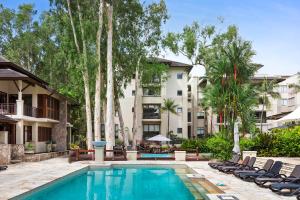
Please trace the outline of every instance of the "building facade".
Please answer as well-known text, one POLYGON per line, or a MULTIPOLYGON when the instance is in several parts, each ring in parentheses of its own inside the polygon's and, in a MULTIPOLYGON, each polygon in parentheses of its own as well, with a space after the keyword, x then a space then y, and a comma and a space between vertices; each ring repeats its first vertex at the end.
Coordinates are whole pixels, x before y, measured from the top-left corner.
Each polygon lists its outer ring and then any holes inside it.
POLYGON ((0 114, 11 121, 0 121, 0 141, 1 147, 5 148, 5 145, 17 145, 24 149, 29 143, 32 145, 31 149, 36 153, 47 152, 47 143, 51 142, 55 144, 55 151, 65 151, 67 148, 67 137, 71 127, 69 115, 70 101, 65 97, 49 87, 48 83, 47 83, 16 64, 9 61, 2 57, 0 57, 0 114))
MULTIPOLYGON (((164 104, 164 99, 169 99, 173 100, 177 106, 176 109, 176 114, 170 113, 169 128, 170 132, 180 138, 188 138, 191 134, 191 130, 188 125, 191 121, 191 116, 189 116, 191 103, 188 97, 190 93, 188 86, 188 76, 192 66, 187 64, 176 62, 169 60, 157 58, 157 62, 164 64, 168 67, 167 74, 167 80, 162 82, 159 77, 154 77, 151 86, 139 84, 136 91, 136 80, 134 76, 131 81, 124 90, 124 97, 120 99, 121 108, 123 115, 126 135, 127 133, 129 137, 129 141, 133 139, 133 124, 134 112, 136 113, 137 127, 137 131, 141 137, 137 139, 140 141, 159 134, 167 136, 168 130, 168 116, 167 112, 162 112, 161 108, 164 104), (136 97, 137 102, 137 106, 134 108, 134 101, 136 97)), ((118 119, 116 116, 116 127, 118 130, 118 119)))

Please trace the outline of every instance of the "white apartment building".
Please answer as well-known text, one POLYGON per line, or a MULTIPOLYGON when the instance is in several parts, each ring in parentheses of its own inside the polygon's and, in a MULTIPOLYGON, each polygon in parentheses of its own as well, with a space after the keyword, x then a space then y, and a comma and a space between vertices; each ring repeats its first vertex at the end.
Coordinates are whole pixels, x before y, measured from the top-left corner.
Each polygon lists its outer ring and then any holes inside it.
MULTIPOLYGON (((157 61, 166 65, 169 67, 167 76, 167 80, 162 83, 160 87, 148 87, 144 85, 139 86, 137 91, 135 91, 135 86, 136 82, 134 77, 124 90, 124 98, 120 98, 120 102, 124 120, 125 127, 125 131, 128 135, 131 141, 133 137, 133 116, 135 111, 137 115, 138 125, 137 131, 140 132, 143 138, 137 140, 141 140, 160 134, 167 136, 168 128, 168 123, 167 112, 162 112, 161 108, 163 105, 164 99, 170 99, 174 100, 176 105, 176 114, 170 114, 169 130, 174 134, 181 138, 187 138, 191 133, 190 120, 188 123, 188 118, 191 120, 191 116, 187 117, 192 105, 190 101, 188 87, 188 76, 192 66, 188 64, 173 61, 159 58, 157 58, 157 61), (137 101, 137 107, 134 107, 134 101, 136 95, 137 101)), ((153 84, 161 82, 159 77, 153 77, 153 84)), ((118 129, 118 119, 116 116, 116 129, 118 129)))

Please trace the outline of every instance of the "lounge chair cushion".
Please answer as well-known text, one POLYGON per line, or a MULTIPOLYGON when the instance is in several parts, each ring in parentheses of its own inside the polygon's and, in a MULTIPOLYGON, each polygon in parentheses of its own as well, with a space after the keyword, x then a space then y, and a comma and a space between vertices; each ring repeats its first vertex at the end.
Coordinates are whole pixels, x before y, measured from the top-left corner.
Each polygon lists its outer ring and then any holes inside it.
POLYGON ((272 189, 278 190, 287 189, 298 189, 300 188, 300 184, 294 183, 275 183, 271 185, 272 189))

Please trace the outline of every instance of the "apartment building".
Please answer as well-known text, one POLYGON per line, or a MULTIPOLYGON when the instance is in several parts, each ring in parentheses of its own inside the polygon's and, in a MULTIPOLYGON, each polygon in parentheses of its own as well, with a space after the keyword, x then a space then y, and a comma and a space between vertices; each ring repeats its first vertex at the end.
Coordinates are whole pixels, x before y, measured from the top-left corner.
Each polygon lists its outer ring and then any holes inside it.
MULTIPOLYGON (((167 80, 159 84, 161 80, 159 77, 153 77, 153 82, 150 87, 146 85, 139 85, 137 91, 135 91, 135 84, 137 84, 134 77, 124 90, 124 98, 120 98, 120 102, 124 120, 125 127, 125 131, 128 135, 131 141, 133 137, 133 118, 134 112, 136 112, 138 125, 137 130, 143 138, 137 138, 140 141, 159 134, 167 136, 168 128, 168 121, 167 112, 162 112, 161 108, 163 105, 165 99, 172 99, 177 106, 176 109, 176 114, 170 114, 169 130, 174 134, 181 138, 188 138, 192 131, 189 125, 191 122, 191 117, 189 114, 191 103, 188 97, 190 91, 188 91, 188 76, 192 66, 188 64, 182 63, 160 58, 156 58, 158 62, 168 66, 167 80), (134 108, 134 102, 135 96, 137 99, 137 106, 134 108), (156 83, 158 87, 155 87, 156 83)), ((118 119, 116 116, 116 127, 118 130, 118 119)))
MULTIPOLYGON (((260 128, 261 114, 263 120, 262 127, 263 131, 266 131, 277 126, 281 125, 273 121, 286 115, 294 110, 300 105, 300 93, 296 94, 292 88, 289 88, 289 85, 293 83, 298 83, 299 74, 291 76, 272 76, 262 75, 256 74, 252 79, 252 84, 257 85, 261 84, 266 78, 269 81, 273 80, 280 86, 274 90, 279 92, 282 98, 278 99, 272 99, 270 96, 269 98, 271 102, 271 106, 267 108, 261 104, 254 108, 257 128, 260 128)), ((204 112, 201 103, 203 96, 202 92, 207 83, 205 76, 191 77, 190 84, 193 89, 193 101, 198 103, 193 105, 194 111, 194 117, 201 115, 207 115, 205 117, 206 121, 193 123, 193 127, 201 127, 207 130, 207 134, 218 132, 220 129, 220 122, 218 114, 212 114, 210 108, 205 114, 204 112), (203 114, 199 114, 198 112, 203 112, 203 114)), ((195 128, 194 130, 196 133, 197 131, 195 128)))
POLYGON ((70 101, 64 96, 49 87, 49 84, 16 64, 0 56, 0 145, 0 154, 1 152, 1 148, 10 148, 14 145, 18 145, 18 148, 22 148, 24 154, 24 145, 28 142, 33 143, 34 153, 47 152, 46 143, 51 141, 56 143, 55 151, 65 151, 67 147, 67 136, 71 126, 69 117, 70 105, 70 101))

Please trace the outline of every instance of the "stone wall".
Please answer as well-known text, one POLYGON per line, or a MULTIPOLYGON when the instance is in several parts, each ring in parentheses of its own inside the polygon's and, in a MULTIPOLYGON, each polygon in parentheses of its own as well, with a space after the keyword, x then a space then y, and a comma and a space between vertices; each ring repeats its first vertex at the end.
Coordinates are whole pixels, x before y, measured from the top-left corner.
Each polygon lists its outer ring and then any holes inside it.
POLYGON ((59 123, 54 126, 52 132, 52 140, 56 142, 56 151, 65 151, 67 147, 67 101, 63 100, 60 101, 59 110, 59 123))
POLYGON ((11 147, 11 160, 20 160, 22 161, 24 157, 25 149, 24 145, 22 144, 12 144, 10 145, 11 147))
POLYGON ((10 154, 11 151, 10 148, 11 148, 9 144, 0 144, 0 165, 5 165, 10 163, 11 156, 11 152, 10 154))

